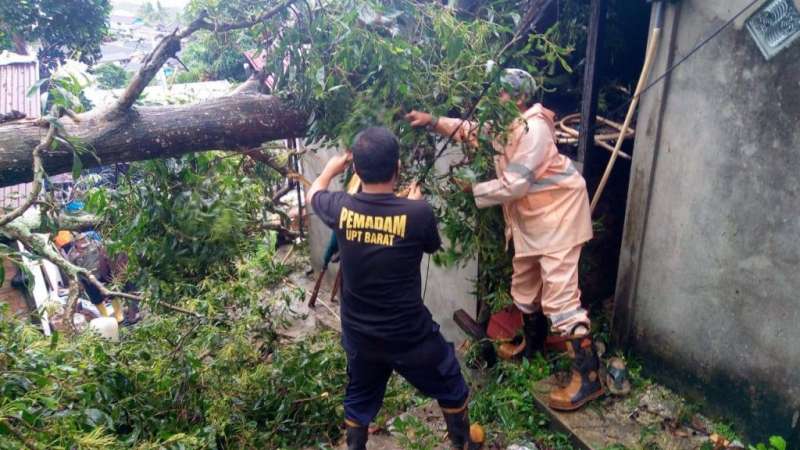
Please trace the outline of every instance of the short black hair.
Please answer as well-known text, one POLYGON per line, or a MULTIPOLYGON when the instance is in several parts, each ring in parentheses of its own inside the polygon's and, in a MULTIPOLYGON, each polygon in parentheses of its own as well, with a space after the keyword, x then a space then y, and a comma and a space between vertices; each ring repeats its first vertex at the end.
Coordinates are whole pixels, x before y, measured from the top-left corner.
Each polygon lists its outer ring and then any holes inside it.
POLYGON ((393 133, 385 127, 370 127, 363 130, 356 136, 351 149, 356 172, 364 183, 380 183, 390 181, 395 174, 399 158, 399 142, 393 133))

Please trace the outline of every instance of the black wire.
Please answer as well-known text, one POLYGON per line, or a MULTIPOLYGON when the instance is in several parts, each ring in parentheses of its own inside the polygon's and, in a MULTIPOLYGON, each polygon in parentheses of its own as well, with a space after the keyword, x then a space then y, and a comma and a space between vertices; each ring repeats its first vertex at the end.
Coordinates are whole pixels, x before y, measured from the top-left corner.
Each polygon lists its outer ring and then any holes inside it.
MULTIPOLYGON (((608 116, 612 116, 619 112, 656 85, 661 82, 678 67, 715 38, 723 31, 737 20, 743 14, 761 0, 753 0, 730 19, 708 36, 702 40, 691 50, 668 68, 658 77, 650 83, 637 95, 632 96, 627 101, 608 113, 608 116)), ((492 79, 487 82, 475 103, 473 105, 467 115, 463 118, 454 132, 450 134, 444 146, 439 149, 432 161, 430 161, 423 171, 420 180, 424 180, 428 173, 445 150, 448 147, 459 128, 466 122, 476 109, 478 104, 491 86, 496 80, 510 59, 509 57, 503 64, 501 64, 492 79)), ((428 256, 428 264, 422 298, 424 301, 427 290, 428 277, 430 268, 430 253, 428 256)), ((525 30, 529 27, 529 22, 520 27, 519 33, 525 30)), ((599 126, 596 124, 590 129, 594 131, 599 126)))
MULTIPOLYGON (((709 43, 728 27, 732 24, 743 14, 761 0, 754 0, 746 6, 730 19, 708 36, 702 40, 691 50, 668 68, 658 77, 646 86, 638 95, 634 95, 625 102, 607 114, 607 117, 612 117, 636 100, 656 85, 663 81, 678 67, 685 62, 699 50, 709 43)), ((590 130, 595 131, 599 125, 595 124, 590 130)))
POLYGON ((425 280, 422 297, 423 303, 424 301, 426 296, 429 277, 430 268, 431 262, 431 254, 428 254, 427 260, 427 264, 425 280))

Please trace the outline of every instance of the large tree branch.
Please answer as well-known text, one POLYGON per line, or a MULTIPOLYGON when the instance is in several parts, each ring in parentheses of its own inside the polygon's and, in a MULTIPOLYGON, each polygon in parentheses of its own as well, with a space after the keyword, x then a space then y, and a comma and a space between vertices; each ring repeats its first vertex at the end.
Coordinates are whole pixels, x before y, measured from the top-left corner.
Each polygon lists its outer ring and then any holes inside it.
POLYGON ((120 117, 130 110, 134 103, 167 60, 174 57, 181 50, 181 41, 197 31, 203 29, 218 33, 247 28, 268 20, 293 3, 298 0, 286 0, 275 7, 251 19, 235 23, 225 24, 215 24, 207 21, 207 12, 204 12, 187 27, 183 30, 176 30, 163 38, 145 59, 140 68, 116 103, 108 110, 100 114, 107 120, 114 120, 120 117))
MULTIPOLYGON (((80 155, 85 168, 122 162, 171 157, 192 152, 210 150, 238 150, 242 148, 255 147, 272 140, 304 136, 308 115, 276 97, 259 94, 243 94, 220 98, 193 105, 135 108, 117 120, 107 121, 96 118, 86 118, 79 123, 64 123, 64 133, 76 139, 94 154, 84 153, 80 155)), ((31 181, 33 163, 31 151, 40 141, 41 129, 31 122, 0 125, 0 187, 31 181)), ((73 151, 66 145, 61 145, 42 154, 44 170, 51 175, 70 171, 73 164, 73 151)))

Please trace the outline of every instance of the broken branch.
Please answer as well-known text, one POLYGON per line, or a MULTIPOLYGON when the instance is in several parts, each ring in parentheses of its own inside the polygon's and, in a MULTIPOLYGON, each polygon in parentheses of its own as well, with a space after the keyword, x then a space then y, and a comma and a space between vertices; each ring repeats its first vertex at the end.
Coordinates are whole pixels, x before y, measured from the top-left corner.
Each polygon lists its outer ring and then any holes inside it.
POLYGON ((240 22, 220 25, 211 23, 206 20, 208 15, 205 11, 185 29, 181 31, 177 29, 170 34, 162 38, 151 53, 145 58, 141 67, 114 106, 103 114, 105 120, 112 120, 119 117, 129 111, 135 102, 166 61, 170 58, 174 58, 181 48, 181 40, 188 37, 198 30, 204 29, 217 33, 252 27, 261 22, 268 20, 293 3, 298 0, 288 0, 252 19, 240 22))
MULTIPOLYGON (((13 239, 20 241, 26 247, 30 249, 36 254, 46 258, 62 270, 73 280, 83 277, 98 289, 103 297, 110 298, 121 298, 138 301, 144 301, 143 296, 122 292, 109 290, 88 270, 71 263, 61 256, 44 236, 31 233, 27 228, 22 225, 13 222, 3 227, 0 231, 13 239)), ((201 314, 161 301, 157 300, 153 303, 165 308, 201 319, 207 319, 201 314)))
POLYGON ((33 187, 23 203, 9 213, 0 217, 0 227, 4 226, 20 216, 36 201, 42 189, 45 175, 42 160, 41 153, 52 144, 56 134, 56 127, 51 125, 46 135, 34 149, 32 153, 33 163, 33 187))

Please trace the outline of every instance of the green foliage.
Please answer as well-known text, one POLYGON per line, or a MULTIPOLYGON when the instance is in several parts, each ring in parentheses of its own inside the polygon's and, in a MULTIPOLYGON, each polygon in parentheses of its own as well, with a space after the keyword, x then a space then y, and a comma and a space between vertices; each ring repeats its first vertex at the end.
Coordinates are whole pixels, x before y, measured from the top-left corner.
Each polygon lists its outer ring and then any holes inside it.
POLYGON ((780 436, 771 436, 768 444, 760 443, 754 446, 753 445, 749 446, 749 450, 785 450, 788 448, 786 442, 784 438, 780 436))
MULTIPOLYGON (((465 116, 488 81, 497 76, 500 68, 497 59, 527 70, 546 88, 552 75, 570 70, 565 58, 572 49, 552 41, 550 33, 529 36, 500 56, 500 49, 513 38, 513 29, 524 7, 516 2, 494 2, 491 15, 467 21, 459 19, 453 11, 436 4, 421 4, 411 1, 380 2, 340 0, 325 3, 324 7, 298 10, 293 16, 293 26, 282 30, 282 38, 269 49, 268 66, 276 79, 276 90, 311 111, 310 139, 347 147, 358 130, 370 125, 384 125, 393 130, 401 140, 405 180, 417 179, 425 173, 445 139, 431 137, 427 131, 411 129, 402 116, 412 109, 425 110, 441 116, 465 116)), ((441 264, 454 264, 476 256, 481 261, 476 293, 496 309, 509 304, 510 257, 505 250, 503 218, 498 208, 478 212, 471 197, 452 187, 448 175, 426 176, 425 184, 434 201, 450 246, 435 259, 441 264)), ((498 139, 503 140, 504 128, 518 113, 511 104, 499 102, 499 87, 495 84, 478 103, 474 120, 481 124, 491 124, 498 139)), ((463 149, 466 157, 456 168, 467 169, 479 180, 494 178, 492 137, 481 136, 479 149, 463 149)), ((254 40, 263 34, 263 30, 257 29, 251 34, 254 40)))
POLYGON ((713 426, 713 431, 723 437, 731 441, 736 440, 739 438, 733 427, 731 423, 715 423, 713 426))
POLYGON ((148 1, 141 3, 137 12, 138 16, 146 23, 152 26, 165 25, 172 24, 171 20, 176 18, 176 16, 171 14, 171 11, 163 7, 160 0, 155 0, 155 2, 148 1))
POLYGON ((49 111, 54 106, 62 107, 78 113, 84 112, 92 108, 92 102, 84 95, 83 89, 91 82, 79 73, 66 73, 57 77, 45 78, 38 81, 29 91, 28 95, 38 95, 39 88, 46 83, 48 86, 48 95, 45 110, 49 111))
POLYGON ((181 58, 189 70, 177 73, 176 82, 191 82, 213 80, 227 80, 240 82, 246 80, 248 75, 244 67, 246 60, 242 52, 250 48, 238 41, 236 35, 232 33, 226 33, 216 34, 203 32, 190 41, 181 54, 181 58))
MULTIPOLYGON (((265 360, 262 348, 240 329, 222 330, 209 325, 196 328, 196 336, 175 352, 175 342, 186 328, 178 318, 152 320, 132 331, 118 347, 111 347, 87 335, 76 341, 46 342, 32 329, 4 317, 0 339, 5 375, 0 382, 0 422, 9 422, 49 448, 66 448, 102 438, 105 445, 90 445, 94 448, 142 448, 162 446, 168 448, 217 448, 217 443, 228 448, 275 448, 335 440, 340 433, 338 421, 330 419, 341 416, 341 393, 345 375, 344 359, 337 341, 333 336, 324 334, 292 346, 280 347, 265 360), (213 351, 213 358, 203 357, 203 351, 213 351)), ((9 448, 11 436, 0 432, 0 447, 9 448)))
POLYGON ((196 290, 199 283, 211 272, 229 269, 236 256, 252 248, 254 242, 253 235, 269 217, 263 207, 264 185, 257 179, 240 171, 241 157, 227 157, 219 153, 209 152, 189 155, 174 159, 149 161, 132 165, 127 177, 117 190, 92 192, 88 199, 88 207, 106 217, 108 223, 105 232, 112 243, 109 247, 112 253, 123 252, 129 256, 129 271, 134 281, 141 286, 149 288, 160 296, 182 295, 196 290))
POLYGON ((51 69, 70 56, 90 64, 100 58, 100 43, 108 31, 108 19, 111 9, 109 0, 16 0, 0 2, 0 16, 9 35, 16 35, 28 42, 39 41, 41 45, 38 56, 43 69, 51 69))
POLYGON ((415 416, 409 415, 396 418, 392 423, 398 437, 398 440, 402 448, 410 450, 431 450, 437 447, 438 441, 437 437, 428 426, 415 416))
POLYGON ((152 316, 135 328, 122 330, 121 344, 111 345, 85 333, 76 339, 42 338, 39 332, 9 316, 6 309, 0 309, 0 397, 0 448, 13 448, 16 443, 4 427, 12 427, 44 448, 291 448, 335 441, 340 436, 341 398, 346 377, 345 362, 337 337, 327 332, 291 345, 278 345, 277 327, 286 319, 286 303, 301 293, 282 290, 271 296, 264 294, 284 277, 286 269, 274 261, 274 243, 268 239, 237 258, 232 271, 219 269, 202 280, 198 295, 179 299, 181 305, 211 316, 226 317, 226 321, 204 321, 181 315, 152 316))
POLYGON ((116 89, 126 87, 131 78, 131 74, 117 64, 107 63, 98 66, 93 69, 93 72, 96 76, 98 84, 101 88, 108 89, 116 89))

